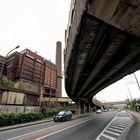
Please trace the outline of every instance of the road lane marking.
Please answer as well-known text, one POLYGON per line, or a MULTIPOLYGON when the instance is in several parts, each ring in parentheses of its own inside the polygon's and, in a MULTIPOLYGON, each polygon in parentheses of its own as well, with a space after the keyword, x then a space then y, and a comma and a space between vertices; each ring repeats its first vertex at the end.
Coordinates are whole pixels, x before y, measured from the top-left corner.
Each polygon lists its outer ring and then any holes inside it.
MULTIPOLYGON (((47 130, 51 128, 53 128, 64 124, 64 123, 59 124, 54 126, 52 126, 47 128, 42 129, 21 135, 12 138, 10 138, 6 140, 12 140, 33 134, 33 133, 41 132, 41 131, 47 130)), ((89 117, 87 117, 87 118, 90 118, 89 120, 84 121, 82 123, 77 124, 78 125, 85 123, 86 122, 90 121, 90 120, 96 119, 96 118, 99 118, 99 116, 89 116, 89 117), (93 117, 91 118, 91 117, 93 117)), ((77 121, 78 119, 73 121, 77 121)), ((86 117, 84 119, 86 118, 86 117)), ((102 117, 102 116, 101 116, 102 117)), ((83 119, 83 118, 82 118, 83 119)), ((81 120, 82 121, 82 120, 81 120)), ((75 125, 76 125, 76 124, 75 125)), ((73 127, 74 127, 74 126, 73 127)))
POLYGON ((121 133, 123 130, 120 130, 112 128, 107 128, 107 130, 108 130, 112 131, 110 130, 121 133))
POLYGON ((60 124, 53 126, 46 128, 45 128, 35 131, 21 135, 8 139, 6 140, 11 140, 25 136, 30 134, 42 131, 47 129, 52 128, 59 125, 60 124))
MULTIPOLYGON (((108 138, 106 139, 112 140, 116 140, 116 138, 114 138, 108 135, 104 134, 103 133, 101 137, 103 137, 103 139, 108 138)), ((98 140, 100 140, 99 138, 98 140)))
POLYGON ((119 133, 118 133, 108 130, 105 131, 105 132, 118 136, 121 134, 119 133))
POLYGON ((107 127, 112 128, 114 128, 120 130, 122 130, 123 132, 124 128, 122 128, 118 126, 119 127, 110 125, 107 127))
MULTIPOLYGON (((38 124, 27 125, 26 127, 26 125, 21 127, 18 127, 7 130, 3 130, 1 131, 0 129, 0 133, 2 133, 6 132, 7 133, 9 131, 15 131, 15 129, 23 129, 27 127, 29 128, 34 126, 37 125, 37 126, 46 124, 53 123, 52 121, 50 122, 46 122, 38 124)), ((7 126, 6 125, 6 127, 7 127, 7 126)))
POLYGON ((131 120, 129 117, 123 117, 125 116, 119 117, 118 116, 119 112, 110 122, 105 128, 98 136, 96 139, 96 140, 100 140, 107 139, 111 140, 114 139, 112 140, 116 139, 117 140, 125 131, 127 127, 131 120), (110 137, 112 138, 109 138, 110 137))
MULTIPOLYGON (((91 119, 84 121, 84 122, 73 125, 62 129, 52 133, 46 135, 36 139, 34 140, 40 140, 47 137, 55 134, 63 131, 71 128, 79 125, 89 121, 93 119, 91 119)), ((95 118, 94 117, 94 119, 95 119, 95 118)))
MULTIPOLYGON (((99 116, 96 117, 85 121, 84 122, 73 125, 62 129, 52 133, 46 135, 36 139, 34 140, 41 140, 42 139, 50 136, 58 133, 66 130, 79 125, 94 119, 99 118, 99 116)), ((102 117, 101 115, 100 117, 102 117)))

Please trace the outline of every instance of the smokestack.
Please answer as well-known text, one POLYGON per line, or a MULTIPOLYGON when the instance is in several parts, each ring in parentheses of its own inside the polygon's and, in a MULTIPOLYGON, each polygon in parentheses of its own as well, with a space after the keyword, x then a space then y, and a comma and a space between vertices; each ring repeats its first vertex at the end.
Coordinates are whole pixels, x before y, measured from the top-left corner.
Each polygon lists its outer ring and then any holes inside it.
POLYGON ((61 50, 61 43, 62 42, 58 41, 56 43, 56 63, 57 77, 57 97, 62 97, 62 65, 61 50))

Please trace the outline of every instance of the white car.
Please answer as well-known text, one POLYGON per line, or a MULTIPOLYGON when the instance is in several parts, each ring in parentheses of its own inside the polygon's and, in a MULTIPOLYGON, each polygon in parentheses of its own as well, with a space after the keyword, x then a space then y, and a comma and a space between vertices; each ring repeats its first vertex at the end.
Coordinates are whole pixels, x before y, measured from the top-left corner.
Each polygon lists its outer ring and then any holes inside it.
POLYGON ((102 111, 103 110, 99 109, 95 112, 98 114, 102 113, 102 111))

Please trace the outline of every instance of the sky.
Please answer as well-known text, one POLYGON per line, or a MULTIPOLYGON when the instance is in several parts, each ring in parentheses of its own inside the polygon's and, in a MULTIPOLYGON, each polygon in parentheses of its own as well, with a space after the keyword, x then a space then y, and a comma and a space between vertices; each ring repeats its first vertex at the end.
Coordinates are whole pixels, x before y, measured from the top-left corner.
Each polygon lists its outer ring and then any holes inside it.
MULTIPOLYGON (((64 41, 64 32, 67 27, 70 4, 71 0, 0 0, 0 49, 1 47, 0 55, 5 56, 10 50, 18 45, 21 47, 16 51, 21 51, 27 48, 37 53, 46 59, 51 60, 54 64, 55 62, 56 41, 62 41, 62 57, 63 55, 63 50, 65 46, 64 41)), ((128 87, 132 95, 132 98, 140 98, 140 92, 138 88, 133 74, 132 74, 112 85, 100 92, 97 96, 98 99, 104 101, 112 101, 125 99, 129 97, 128 87)), ((64 81, 63 79, 62 94, 63 96, 67 96, 65 92, 64 85, 64 81)), ((140 72, 136 72, 138 80, 140 80, 140 72)), ((62 61, 63 63, 63 56, 62 61)))
POLYGON ((136 72, 135 71, 136 78, 135 79, 134 73, 130 74, 126 76, 120 80, 111 85, 99 92, 96 96, 97 99, 103 102, 119 101, 123 101, 127 99, 131 100, 135 99, 139 99, 140 97, 140 88, 139 90, 140 82, 140 70, 136 72), (137 77, 137 79, 139 83, 139 85, 137 84, 136 79, 137 77))

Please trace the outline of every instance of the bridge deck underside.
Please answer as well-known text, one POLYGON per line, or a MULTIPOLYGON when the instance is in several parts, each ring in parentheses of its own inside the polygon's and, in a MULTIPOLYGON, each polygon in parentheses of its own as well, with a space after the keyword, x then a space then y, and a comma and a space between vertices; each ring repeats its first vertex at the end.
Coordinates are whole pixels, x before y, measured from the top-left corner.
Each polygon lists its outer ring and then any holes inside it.
POLYGON ((139 69, 140 67, 140 42, 139 38, 127 33, 120 30, 94 17, 86 13, 84 13, 81 20, 80 27, 80 31, 76 37, 74 42, 73 47, 66 71, 65 85, 67 93, 71 98, 76 99, 91 99, 96 93, 100 91, 104 88, 125 76, 139 69))

